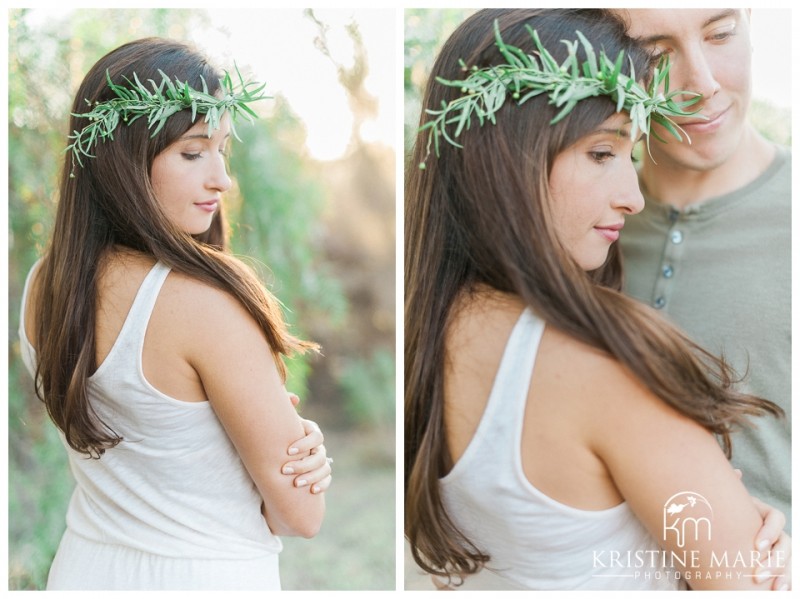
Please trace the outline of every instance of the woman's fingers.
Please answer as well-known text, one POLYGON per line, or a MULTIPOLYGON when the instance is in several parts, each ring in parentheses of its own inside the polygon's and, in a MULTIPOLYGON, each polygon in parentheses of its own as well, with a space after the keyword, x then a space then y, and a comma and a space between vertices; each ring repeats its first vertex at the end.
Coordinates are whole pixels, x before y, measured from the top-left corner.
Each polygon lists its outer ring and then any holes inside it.
POLYGON ((759 551, 767 551, 780 540, 786 521, 785 517, 782 512, 754 497, 753 501, 762 519, 763 523, 756 537, 756 546, 759 551))
MULTIPOLYGON (((287 462, 283 465, 281 470, 283 474, 295 476, 293 483, 296 487, 309 487, 311 493, 317 494, 325 492, 332 482, 331 469, 332 458, 328 458, 324 442, 324 437, 318 425, 313 421, 305 419, 301 419, 305 436, 291 444, 286 453, 291 456, 304 456, 298 459, 287 462)), ((289 398, 295 408, 299 403, 299 396, 289 392, 289 398)))
POLYGON ((284 474, 291 474, 295 475, 294 482, 295 486, 300 487, 310 486, 313 493, 324 492, 330 485, 332 458, 328 458, 324 446, 318 447, 316 451, 301 459, 290 462, 285 465, 282 470, 284 474))
POLYGON ((332 481, 332 477, 333 476, 329 475, 320 481, 318 483, 312 484, 311 488, 311 492, 315 494, 325 492, 329 487, 332 481))
POLYGON ((288 455, 299 455, 311 451, 320 446, 324 443, 324 437, 318 425, 313 421, 305 419, 301 419, 305 435, 304 437, 292 443, 287 450, 288 455))

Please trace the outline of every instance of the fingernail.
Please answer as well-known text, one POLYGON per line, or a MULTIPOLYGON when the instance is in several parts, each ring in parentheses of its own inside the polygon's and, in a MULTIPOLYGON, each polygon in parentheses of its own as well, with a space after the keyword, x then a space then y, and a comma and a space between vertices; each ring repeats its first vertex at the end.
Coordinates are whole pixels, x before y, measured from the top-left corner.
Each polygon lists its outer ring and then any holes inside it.
POLYGON ((757 549, 762 552, 766 550, 770 545, 769 541, 765 539, 763 539, 759 541, 757 545, 757 549))
POLYGON ((286 474, 294 474, 295 470, 292 467, 286 466, 283 469, 283 473, 286 474))
POLYGON ((307 486, 308 482, 306 479, 301 479, 296 482, 296 485, 299 487, 307 486))
POLYGON ((755 581, 759 584, 764 582, 773 576, 770 570, 765 570, 761 572, 758 572, 755 576, 755 581))
POLYGON ((288 454, 291 455, 296 455, 298 452, 299 454, 299 449, 295 447, 291 447, 290 449, 289 447, 288 454))
POLYGON ((311 492, 315 494, 318 493, 319 493, 320 489, 318 485, 314 485, 311 490, 311 492))

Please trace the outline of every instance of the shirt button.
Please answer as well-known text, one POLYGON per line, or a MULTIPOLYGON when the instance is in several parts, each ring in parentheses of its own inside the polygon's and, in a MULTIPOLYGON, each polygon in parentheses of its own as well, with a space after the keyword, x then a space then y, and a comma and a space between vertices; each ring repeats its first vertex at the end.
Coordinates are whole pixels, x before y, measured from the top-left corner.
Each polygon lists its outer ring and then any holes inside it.
POLYGON ((664 307, 666 303, 665 297, 661 296, 663 297, 659 297, 654 301, 653 306, 658 309, 660 309, 664 307))
POLYGON ((665 265, 662 270, 662 274, 664 278, 670 278, 673 276, 674 272, 673 268, 669 265, 665 265))
POLYGON ((679 244, 681 243, 683 239, 683 235, 681 231, 675 231, 671 232, 670 238, 673 244, 679 244))

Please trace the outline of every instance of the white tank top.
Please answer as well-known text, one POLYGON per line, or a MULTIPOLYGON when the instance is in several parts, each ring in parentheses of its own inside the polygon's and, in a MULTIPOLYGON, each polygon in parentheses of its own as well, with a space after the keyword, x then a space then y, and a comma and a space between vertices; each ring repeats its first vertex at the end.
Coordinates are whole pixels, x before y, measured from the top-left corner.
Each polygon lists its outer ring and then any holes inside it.
MULTIPOLYGON (((519 588, 542 590, 601 589, 680 589, 675 573, 660 567, 661 553, 657 544, 625 503, 606 510, 588 511, 567 506, 543 494, 528 481, 522 467, 521 445, 525 407, 533 368, 545 323, 526 308, 514 327, 508 341, 482 418, 468 447, 450 472, 439 481, 446 511, 461 532, 491 558, 485 568, 519 588), (650 567, 651 559, 655 559, 656 567, 650 567)), ((469 577, 465 588, 471 587, 469 577)))
MULTIPOLYGON (((74 533, 95 542, 122 546, 167 557, 206 559, 254 559, 281 552, 281 541, 271 533, 260 512, 261 497, 209 402, 182 402, 160 392, 147 381, 142 370, 142 351, 148 323, 159 292, 171 269, 158 262, 145 277, 110 353, 88 381, 90 400, 99 417, 124 439, 118 446, 107 450, 100 459, 88 459, 68 446, 62 436, 77 485, 68 507, 67 526, 74 533)), ((33 376, 37 356, 24 331, 24 312, 31 274, 23 295, 20 334, 23 361, 33 376)))

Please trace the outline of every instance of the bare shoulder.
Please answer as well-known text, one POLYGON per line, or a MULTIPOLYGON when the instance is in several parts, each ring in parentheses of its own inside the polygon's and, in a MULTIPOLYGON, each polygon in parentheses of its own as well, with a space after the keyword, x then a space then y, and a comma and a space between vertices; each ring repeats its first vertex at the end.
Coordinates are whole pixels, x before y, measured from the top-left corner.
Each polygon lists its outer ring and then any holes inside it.
POLYGON ((445 334, 445 359, 446 385, 459 397, 469 388, 474 389, 476 398, 487 397, 509 336, 525 306, 518 297, 483 288, 460 296, 451 309, 445 334))
MULTIPOLYGON (((197 278, 172 269, 169 273, 161 288, 148 325, 148 337, 169 356, 182 357, 191 363, 194 355, 224 343, 230 337, 241 339, 247 331, 260 331, 256 322, 240 302, 229 292, 197 278)), ((101 266, 98 288, 101 312, 101 326, 105 320, 110 322, 109 343, 115 339, 141 284, 156 262, 154 257, 135 252, 123 250, 110 253, 105 257, 101 266)))
POLYGON ((211 348, 231 345, 230 349, 247 348, 265 341, 264 334, 254 318, 232 293, 188 275, 173 270, 168 276, 163 286, 153 316, 167 334, 181 340, 185 350, 186 357, 193 363, 197 353, 207 353, 211 348))
MULTIPOLYGON (((591 385, 596 390, 593 395, 616 389, 630 391, 632 386, 636 386, 637 380, 619 361, 604 351, 594 347, 551 325, 546 330, 541 343, 536 365, 547 359, 548 366, 546 370, 553 378, 564 379, 572 384, 583 386, 591 385)), ((611 392, 610 396, 616 396, 617 392, 611 392)))
POLYGON ((240 320, 254 320, 249 315, 240 301, 229 292, 197 278, 175 271, 171 271, 166 280, 162 292, 162 297, 165 303, 173 305, 182 312, 184 318, 195 319, 199 329, 206 325, 212 327, 221 323, 230 323, 231 319, 240 320))
POLYGON ((463 293, 455 302, 448 318, 445 340, 448 359, 458 359, 459 355, 468 356, 476 353, 483 356, 492 353, 491 349, 504 348, 508 335, 503 335, 504 331, 510 332, 525 307, 524 303, 515 296, 484 288, 480 288, 470 293, 463 293))
POLYGON ((662 401, 624 365, 611 355, 551 326, 545 329, 537 358, 537 367, 540 371, 540 379, 558 388, 562 396, 575 398, 594 421, 599 422, 623 412, 634 410, 669 410, 668 406, 662 401))

